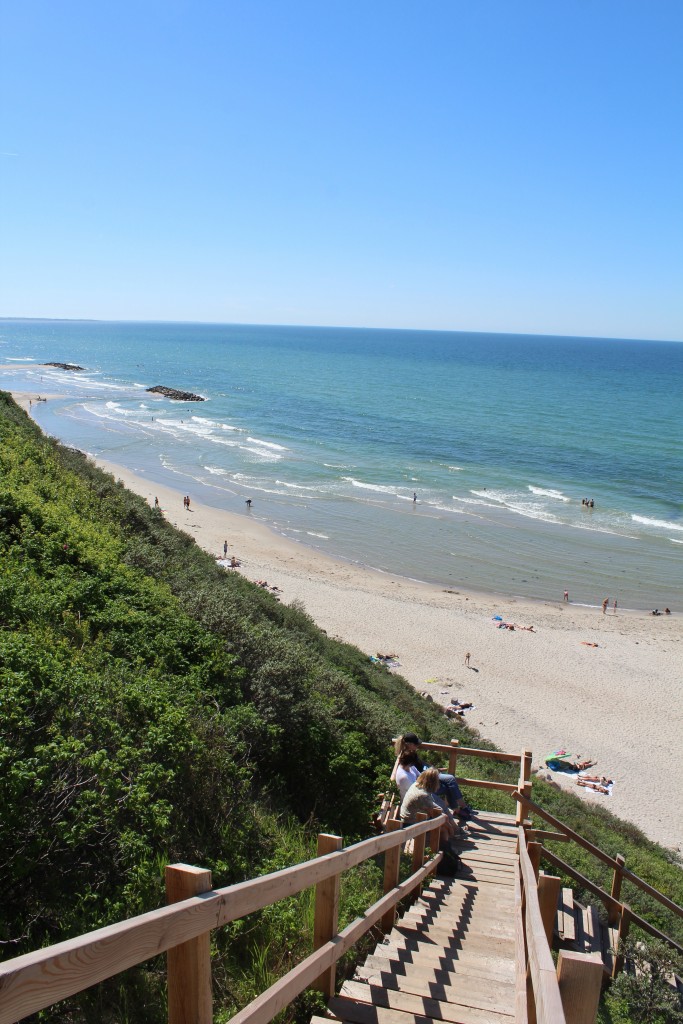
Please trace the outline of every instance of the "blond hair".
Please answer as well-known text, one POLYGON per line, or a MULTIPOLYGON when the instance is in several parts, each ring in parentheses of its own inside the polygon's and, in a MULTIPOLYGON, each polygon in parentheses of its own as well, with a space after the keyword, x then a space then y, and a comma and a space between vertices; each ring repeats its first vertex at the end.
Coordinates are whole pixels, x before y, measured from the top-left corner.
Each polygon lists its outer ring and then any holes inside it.
POLYGON ((439 772, 438 768, 432 767, 423 771, 418 777, 415 783, 417 787, 424 790, 429 793, 433 793, 437 791, 439 787, 439 772))

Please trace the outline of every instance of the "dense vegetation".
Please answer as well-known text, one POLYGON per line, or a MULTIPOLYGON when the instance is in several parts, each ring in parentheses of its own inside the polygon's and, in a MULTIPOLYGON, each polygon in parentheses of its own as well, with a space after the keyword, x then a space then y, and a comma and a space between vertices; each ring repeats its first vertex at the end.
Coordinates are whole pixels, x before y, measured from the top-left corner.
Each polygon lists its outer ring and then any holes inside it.
MULTIPOLYGON (((486 745, 460 723, 452 723, 398 677, 372 664, 359 650, 328 638, 301 608, 284 605, 236 573, 228 573, 142 501, 78 454, 43 436, 7 394, 0 392, 0 866, 4 898, 0 919, 0 938, 5 958, 162 904, 164 864, 180 860, 212 868, 215 885, 224 885, 313 855, 315 831, 335 831, 348 840, 368 835, 368 818, 393 763, 388 738, 408 727, 435 741, 457 736, 465 744, 486 745)), ((216 974, 221 1013, 228 1014, 309 942, 310 899, 303 897, 215 938, 224 955, 216 974)), ((625 854, 628 866, 677 901, 683 902, 683 877, 673 858, 631 826, 537 780, 533 798, 608 852, 625 854)), ((131 998, 145 1019, 163 1019, 159 969, 152 965, 128 982, 109 985, 106 1010, 95 993, 60 1011, 66 1019, 132 1019, 131 998)), ((348 919, 372 898, 380 869, 371 864, 346 882, 341 913, 348 919)), ((635 891, 625 894, 635 908, 674 935, 682 931, 660 907, 635 891)), ((598 882, 609 878, 582 851, 562 846, 556 851, 598 882)), ((517 780, 503 769, 475 759, 465 767, 471 775, 517 780)), ((476 803, 510 811, 508 798, 477 790, 476 803)))

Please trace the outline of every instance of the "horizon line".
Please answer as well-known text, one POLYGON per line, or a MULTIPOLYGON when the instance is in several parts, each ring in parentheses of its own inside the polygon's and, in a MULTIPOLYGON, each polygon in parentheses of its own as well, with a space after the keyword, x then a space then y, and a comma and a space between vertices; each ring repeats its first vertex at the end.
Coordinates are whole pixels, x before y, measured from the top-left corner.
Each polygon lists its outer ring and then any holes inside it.
POLYGON ((277 327, 334 330, 355 330, 488 335, 524 337, 569 338, 580 340, 609 340, 635 342, 683 343, 683 338, 627 337, 616 335, 545 333, 538 331, 522 331, 518 330, 500 331, 477 329, 400 327, 383 327, 360 325, 291 323, 245 321, 198 320, 186 319, 161 319, 151 318, 141 319, 90 317, 3 316, 0 322, 16 321, 72 323, 147 324, 182 324, 204 326, 257 327, 277 327))

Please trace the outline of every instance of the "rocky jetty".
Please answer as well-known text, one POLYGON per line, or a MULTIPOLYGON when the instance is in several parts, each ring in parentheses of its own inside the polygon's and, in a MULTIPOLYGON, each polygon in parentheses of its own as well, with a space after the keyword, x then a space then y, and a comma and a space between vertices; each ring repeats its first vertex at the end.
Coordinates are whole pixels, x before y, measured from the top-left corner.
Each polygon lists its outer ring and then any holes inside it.
POLYGON ((157 385, 146 389, 147 392, 160 394, 170 399, 178 401, 195 402, 200 402, 205 400, 202 396, 196 395, 192 393, 181 391, 161 385, 157 385))
POLYGON ((74 371, 83 371, 86 369, 79 365, 75 364, 60 362, 47 362, 45 365, 65 370, 74 371))

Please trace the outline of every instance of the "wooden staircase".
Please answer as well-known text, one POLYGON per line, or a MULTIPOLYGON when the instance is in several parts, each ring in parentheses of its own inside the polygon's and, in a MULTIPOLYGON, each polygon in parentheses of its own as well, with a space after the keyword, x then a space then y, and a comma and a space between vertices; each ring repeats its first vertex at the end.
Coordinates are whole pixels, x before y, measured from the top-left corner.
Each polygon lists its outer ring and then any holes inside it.
POLYGON ((611 927, 601 921, 598 910, 594 905, 585 906, 575 899, 573 889, 564 887, 560 893, 554 931, 554 945, 559 948, 589 953, 600 953, 606 975, 611 976, 614 960, 613 950, 617 947, 619 931, 617 926, 611 927))
MULTIPOLYGON (((459 842, 462 867, 456 878, 436 878, 361 966, 352 980, 344 983, 339 996, 329 1001, 329 1016, 353 1024, 421 1024, 432 1019, 453 1024, 513 1024, 515 1011, 515 820, 509 815, 482 813, 472 820, 459 842)), ((322 1024, 330 1018, 313 1018, 313 1024, 322 1024)))

